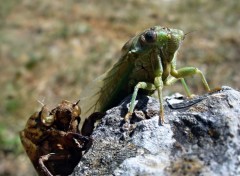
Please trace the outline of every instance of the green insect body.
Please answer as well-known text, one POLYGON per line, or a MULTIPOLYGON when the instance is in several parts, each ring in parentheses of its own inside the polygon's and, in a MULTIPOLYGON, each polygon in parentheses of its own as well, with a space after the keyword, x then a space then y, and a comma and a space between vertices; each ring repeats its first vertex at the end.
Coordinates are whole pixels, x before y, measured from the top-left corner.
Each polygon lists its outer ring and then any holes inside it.
POLYGON ((86 88, 81 95, 81 101, 80 101, 83 112, 83 117, 88 117, 93 112, 103 112, 115 106, 123 100, 122 99, 133 92, 129 110, 125 117, 125 121, 129 121, 134 109, 136 97, 138 93, 149 95, 153 94, 156 89, 157 91, 160 104, 159 123, 164 123, 163 99, 162 92, 163 87, 171 85, 179 79, 182 83, 184 88, 188 96, 192 97, 188 87, 185 82, 184 77, 185 77, 197 74, 201 77, 203 84, 207 91, 211 91, 204 76, 200 70, 194 67, 185 67, 180 69, 176 69, 176 65, 177 53, 180 46, 186 35, 180 30, 158 26, 150 28, 130 39, 123 47, 121 56, 117 63, 108 71, 103 75, 98 78, 91 83, 86 88))

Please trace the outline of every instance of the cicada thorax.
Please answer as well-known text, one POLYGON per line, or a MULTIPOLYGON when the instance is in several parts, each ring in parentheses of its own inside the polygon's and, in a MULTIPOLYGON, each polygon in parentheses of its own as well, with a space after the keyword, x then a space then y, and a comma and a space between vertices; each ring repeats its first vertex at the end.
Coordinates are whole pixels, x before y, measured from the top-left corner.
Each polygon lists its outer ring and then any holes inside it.
MULTIPOLYGON (((130 94, 134 91, 134 87, 140 82, 147 82, 151 83, 153 82, 155 77, 154 73, 154 69, 153 69, 151 60, 152 58, 147 55, 142 55, 141 53, 141 57, 136 57, 136 55, 135 54, 134 66, 130 74, 129 75, 128 83, 126 84, 128 92, 124 95, 126 96, 130 94)), ((150 91, 141 89, 139 92, 141 94, 150 95, 154 92, 152 91, 150 91)))

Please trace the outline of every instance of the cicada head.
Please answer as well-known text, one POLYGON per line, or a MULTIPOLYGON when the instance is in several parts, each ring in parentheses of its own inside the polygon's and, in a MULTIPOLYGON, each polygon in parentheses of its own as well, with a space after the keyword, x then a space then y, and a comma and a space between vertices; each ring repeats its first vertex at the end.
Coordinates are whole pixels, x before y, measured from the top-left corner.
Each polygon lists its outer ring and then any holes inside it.
POLYGON ((176 52, 183 40, 185 35, 183 31, 178 29, 173 29, 165 27, 155 26, 157 27, 153 27, 147 30, 141 35, 140 40, 141 43, 145 43, 149 44, 154 45, 159 48, 163 48, 169 52, 172 53, 176 52))
POLYGON ((136 37, 131 40, 131 48, 129 43, 128 42, 128 47, 132 49, 131 50, 131 52, 140 53, 149 53, 153 51, 158 51, 158 54, 160 54, 162 59, 169 61, 173 59, 174 54, 176 53, 180 46, 183 40, 185 35, 183 31, 178 29, 173 29, 159 26, 155 26, 146 30, 142 33, 136 36, 136 37))
POLYGON ((52 110, 51 109, 51 113, 54 117, 54 125, 56 129, 63 131, 68 131, 70 130, 75 132, 78 131, 78 124, 80 123, 80 119, 81 109, 79 105, 78 106, 79 101, 76 103, 71 103, 70 101, 64 100, 57 106, 57 107, 52 110))
POLYGON ((157 44, 159 48, 161 48, 170 54, 173 54, 177 51, 181 44, 184 39, 185 34, 184 33, 182 30, 176 29, 172 29, 163 27, 163 28, 158 29, 158 28, 155 29, 157 34, 157 44))

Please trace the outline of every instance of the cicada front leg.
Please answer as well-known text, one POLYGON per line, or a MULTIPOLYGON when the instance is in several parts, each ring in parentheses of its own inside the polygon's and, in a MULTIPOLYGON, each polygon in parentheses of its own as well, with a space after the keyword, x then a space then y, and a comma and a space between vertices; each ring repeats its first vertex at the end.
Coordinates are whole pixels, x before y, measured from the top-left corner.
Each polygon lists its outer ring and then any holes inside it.
MULTIPOLYGON (((129 123, 127 122, 129 122, 131 117, 133 113, 133 111, 135 107, 135 103, 137 95, 139 89, 143 89, 147 90, 152 91, 156 90, 156 86, 154 84, 146 82, 139 82, 134 88, 134 92, 133 92, 130 104, 130 107, 128 112, 125 116, 124 118, 125 122, 129 123)), ((163 110, 162 111, 163 113, 163 110)))
MULTIPOLYGON (((176 78, 179 79, 181 79, 182 85, 183 83, 184 88, 187 93, 187 95, 191 97, 191 95, 189 89, 186 84, 184 78, 184 77, 191 76, 196 74, 199 75, 203 83, 205 89, 209 92, 211 91, 205 77, 201 71, 197 68, 193 67, 183 67, 185 68, 177 69, 179 70, 173 69, 171 71, 171 75, 176 78)), ((171 84, 171 82, 168 82, 168 84, 171 84)))

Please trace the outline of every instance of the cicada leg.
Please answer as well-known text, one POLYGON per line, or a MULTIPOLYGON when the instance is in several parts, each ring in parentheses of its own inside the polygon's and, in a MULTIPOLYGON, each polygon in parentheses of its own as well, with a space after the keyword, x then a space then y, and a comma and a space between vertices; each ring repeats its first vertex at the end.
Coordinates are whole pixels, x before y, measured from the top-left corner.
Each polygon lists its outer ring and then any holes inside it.
POLYGON ((95 123, 99 120, 104 117, 105 113, 97 112, 96 112, 92 114, 84 121, 81 131, 81 134, 85 136, 90 136, 92 133, 93 132, 95 123))
POLYGON ((39 160, 39 166, 42 173, 46 176, 53 176, 46 166, 45 166, 44 162, 48 161, 50 157, 55 155, 55 153, 51 153, 40 157, 39 160))
POLYGON ((63 161, 69 159, 69 156, 67 155, 60 154, 54 153, 51 153, 44 155, 39 158, 39 166, 41 171, 44 176, 52 176, 56 174, 52 174, 48 169, 44 163, 48 161, 60 161, 58 160, 63 161))
MULTIPOLYGON (((208 84, 206 80, 204 75, 203 74, 198 68, 192 67, 185 67, 177 70, 173 69, 171 71, 171 75, 176 78, 182 78, 193 75, 198 74, 200 76, 204 86, 207 91, 210 92, 210 89, 208 84)), ((186 91, 186 83, 183 83, 186 81, 182 82, 185 88, 186 91)))
POLYGON ((156 90, 156 88, 154 84, 145 82, 140 82, 135 86, 134 91, 132 95, 131 101, 130 103, 130 107, 128 113, 125 115, 124 120, 127 122, 129 122, 131 116, 133 112, 135 105, 135 103, 137 95, 139 89, 144 89, 154 91, 152 90, 156 90))
POLYGON ((158 124, 160 125, 164 123, 164 110, 163 101, 163 97, 162 93, 163 85, 162 77, 160 76, 156 77, 155 76, 154 83, 154 84, 157 90, 158 94, 159 101, 160 107, 159 117, 159 121, 158 124))
POLYGON ((179 78, 171 77, 169 78, 164 81, 164 85, 167 86, 169 86, 173 84, 177 81, 180 80, 188 97, 192 97, 192 95, 189 89, 189 88, 186 83, 184 78, 179 78))

